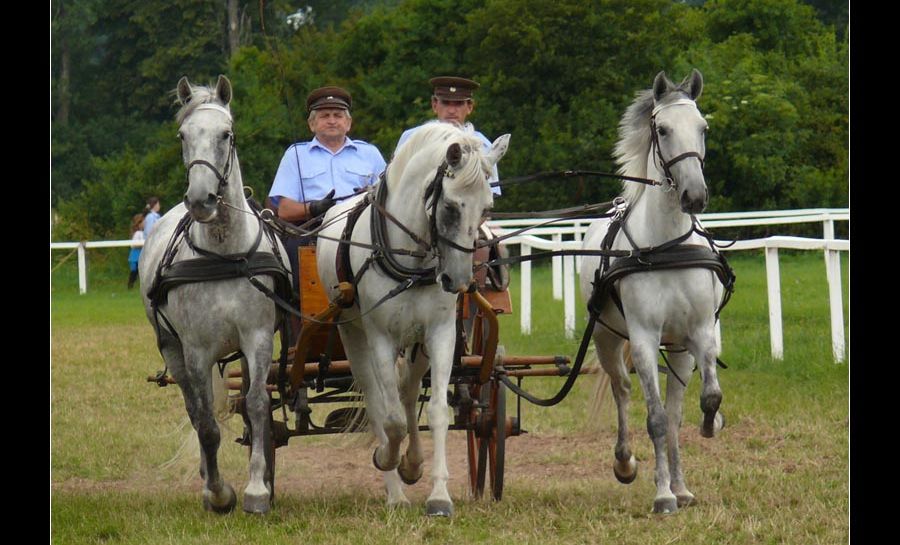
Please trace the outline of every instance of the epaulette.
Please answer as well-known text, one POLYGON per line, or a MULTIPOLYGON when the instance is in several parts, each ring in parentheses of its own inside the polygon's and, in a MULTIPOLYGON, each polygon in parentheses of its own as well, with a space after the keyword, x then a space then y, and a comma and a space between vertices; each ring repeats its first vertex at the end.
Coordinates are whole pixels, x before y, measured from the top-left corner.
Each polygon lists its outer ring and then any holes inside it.
POLYGON ((299 146, 306 146, 311 143, 309 142, 311 141, 306 141, 302 142, 296 142, 290 145, 286 148, 286 151, 291 149, 292 147, 299 146))

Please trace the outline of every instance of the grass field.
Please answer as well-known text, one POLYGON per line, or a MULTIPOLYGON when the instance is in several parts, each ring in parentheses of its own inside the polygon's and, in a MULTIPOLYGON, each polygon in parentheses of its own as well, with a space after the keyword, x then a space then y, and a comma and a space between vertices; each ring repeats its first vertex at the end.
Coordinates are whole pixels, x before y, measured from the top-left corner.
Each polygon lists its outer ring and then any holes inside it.
MULTIPOLYGON (((387 510, 372 474, 372 482, 350 483, 340 469, 294 463, 306 450, 358 458, 363 467, 371 457, 368 447, 348 452, 339 438, 296 438, 278 452, 277 500, 267 517, 210 515, 202 510, 197 472, 160 468, 175 453, 182 439, 177 429, 185 414, 177 388, 158 389, 144 380, 163 366, 137 293, 124 290, 126 277, 114 259, 93 267, 89 294, 78 295, 73 263, 62 265, 51 274, 51 538, 53 543, 358 543, 375 544, 434 543, 760 543, 815 544, 847 543, 849 536, 849 365, 832 362, 824 261, 820 253, 781 255, 785 357, 780 363, 770 360, 764 262, 761 254, 744 252, 728 255, 737 275, 737 292, 722 317, 723 359, 730 367, 719 372, 728 426, 712 441, 699 437, 699 380, 692 381, 686 399, 681 452, 688 483, 700 503, 667 517, 650 515, 653 495, 652 447, 646 435, 646 412, 639 386, 634 378, 631 429, 635 454, 641 463, 637 481, 624 487, 612 475, 614 416, 608 409, 599 423, 586 420, 592 380, 581 380, 563 404, 549 409, 524 405, 523 422, 529 434, 508 440, 506 484, 502 503, 466 499, 463 473, 450 475, 457 513, 451 520, 433 520, 421 515, 428 478, 414 488, 413 509, 387 510)), ((551 299, 548 268, 535 268, 533 334, 520 336, 517 315, 501 317, 501 340, 510 354, 575 354, 577 340, 565 341, 562 332, 562 302, 551 299)), ((246 452, 223 438, 222 472, 240 494, 246 482, 246 452)), ((560 384, 559 379, 530 379, 526 387, 550 395, 560 384)), ((464 443, 463 435, 451 431, 450 443, 464 443)), ((512 290, 515 309, 519 300, 514 276, 512 290)), ((848 268, 845 257, 843 268, 846 301, 848 268)))

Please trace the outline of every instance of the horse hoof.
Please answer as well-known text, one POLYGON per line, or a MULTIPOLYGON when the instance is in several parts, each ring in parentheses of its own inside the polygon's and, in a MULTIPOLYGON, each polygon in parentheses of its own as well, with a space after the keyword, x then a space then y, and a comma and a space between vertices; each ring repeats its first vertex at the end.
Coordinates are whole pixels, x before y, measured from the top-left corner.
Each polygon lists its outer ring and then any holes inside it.
POLYGON ((704 414, 701 424, 700 429, 701 436, 708 438, 712 438, 725 427, 725 416, 720 412, 716 411, 711 417, 707 414, 704 414))
POLYGON ((231 485, 225 484, 219 495, 219 499, 214 501, 212 492, 204 489, 203 496, 203 506, 206 511, 210 511, 221 514, 226 514, 232 512, 236 505, 236 495, 231 485))
POLYGON ((453 505, 451 501, 447 500, 428 500, 426 503, 426 515, 434 517, 451 517, 453 513, 453 505))
POLYGON ((675 514, 678 510, 678 504, 677 499, 674 497, 668 497, 658 498, 654 501, 653 512, 655 514, 675 514))
POLYGON ((613 467, 614 473, 618 481, 623 484, 630 484, 636 479, 638 467, 633 454, 628 461, 624 462, 616 461, 613 467))
POLYGON ((259 496, 247 494, 244 495, 243 504, 243 509, 246 513, 257 514, 265 514, 269 512, 271 507, 270 494, 259 495, 259 496))
POLYGON ((377 455, 378 449, 376 448, 373 452, 372 462, 373 462, 374 467, 380 471, 384 472, 385 471, 389 471, 388 469, 381 467, 378 463, 377 459, 377 455))
POLYGON ((677 502, 677 507, 681 508, 696 504, 697 503, 693 494, 689 492, 686 493, 676 494, 677 502))
POLYGON ((421 463, 416 467, 417 471, 414 473, 410 472, 411 464, 409 464, 407 456, 404 454, 401 458, 400 464, 397 468, 398 474, 403 482, 408 485, 414 485, 420 480, 423 475, 423 467, 421 463))

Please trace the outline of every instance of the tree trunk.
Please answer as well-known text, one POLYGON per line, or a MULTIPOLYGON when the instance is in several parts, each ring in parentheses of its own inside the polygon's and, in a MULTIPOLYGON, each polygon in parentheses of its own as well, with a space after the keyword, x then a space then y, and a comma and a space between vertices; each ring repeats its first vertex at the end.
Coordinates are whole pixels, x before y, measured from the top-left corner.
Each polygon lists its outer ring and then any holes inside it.
POLYGON ((240 44, 240 21, 238 0, 227 0, 228 40, 229 57, 235 54, 240 44))
MULTIPOLYGON (((60 68, 57 91, 58 93, 57 97, 58 105, 54 122, 60 126, 67 126, 70 107, 70 95, 69 91, 70 81, 70 53, 69 42, 66 37, 64 32, 58 32, 56 37, 60 42, 61 57, 60 60, 60 68)), ((65 19, 65 14, 64 3, 60 2, 58 15, 59 19, 65 19)))

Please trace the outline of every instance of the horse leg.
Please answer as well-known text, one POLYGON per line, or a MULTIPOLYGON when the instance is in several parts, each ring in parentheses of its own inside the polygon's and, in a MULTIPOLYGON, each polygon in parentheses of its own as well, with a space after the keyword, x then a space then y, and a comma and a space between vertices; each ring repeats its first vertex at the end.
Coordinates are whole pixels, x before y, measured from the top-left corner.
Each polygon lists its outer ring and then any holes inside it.
POLYGON ((274 492, 272 479, 274 471, 271 455, 272 443, 270 398, 266 389, 266 385, 272 353, 272 337, 264 330, 252 333, 250 338, 241 338, 241 346, 256 346, 256 351, 247 351, 246 357, 250 382, 245 399, 246 411, 250 421, 251 443, 251 450, 249 466, 249 481, 244 491, 243 504, 244 512, 265 514, 270 510, 272 497, 274 492))
MULTIPOLYGON (((388 441, 383 428, 385 411, 377 381, 374 375, 374 363, 364 330, 350 325, 340 326, 342 343, 352 369, 353 378, 362 388, 365 400, 365 408, 369 426, 379 445, 386 445, 388 441)), ((388 507, 410 504, 403 491, 402 482, 396 470, 383 472, 388 507)))
POLYGON ((698 340, 687 345, 696 360, 701 377, 702 384, 700 405, 703 415, 700 432, 703 437, 712 438, 723 426, 723 418, 718 412, 722 399, 722 393, 717 377, 716 360, 718 355, 712 326, 705 328, 705 334, 698 340))
POLYGON ((168 362, 174 378, 180 387, 189 417, 198 437, 201 453, 201 477, 205 480, 203 492, 203 504, 205 509, 220 513, 227 513, 233 510, 236 503, 236 496, 232 487, 223 481, 219 473, 217 462, 217 453, 220 442, 220 431, 214 416, 211 377, 212 367, 208 362, 213 358, 186 350, 184 359, 180 357, 169 359, 164 349, 163 353, 168 362))
POLYGON ((450 418, 448 412, 447 394, 455 345, 455 324, 451 320, 447 325, 434 332, 427 345, 430 357, 432 393, 428 407, 429 425, 432 433, 434 444, 432 475, 432 491, 426 502, 426 514, 432 516, 451 516, 453 512, 453 503, 447 489, 449 474, 446 459, 446 441, 450 418))
POLYGON ((655 470, 655 481, 657 488, 653 509, 654 513, 669 514, 677 511, 677 499, 670 489, 671 485, 667 452, 668 419, 660 397, 657 364, 659 337, 646 333, 645 330, 633 331, 639 328, 630 328, 632 360, 640 380, 645 397, 648 411, 647 430, 654 447, 656 463, 655 470))
POLYGON ((687 489, 680 461, 679 438, 679 430, 682 423, 682 410, 685 390, 692 376, 693 366, 693 359, 689 353, 685 352, 671 352, 668 356, 670 370, 666 380, 666 400, 665 404, 668 417, 668 429, 667 440, 669 465, 672 477, 670 489, 676 495, 678 506, 683 507, 694 503, 694 495, 687 489))
POLYGON ((634 481, 637 475, 637 464, 635 458, 630 449, 628 426, 628 409, 630 401, 631 380, 623 358, 623 350, 625 343, 618 337, 601 326, 597 325, 593 334, 599 360, 606 373, 610 376, 610 388, 613 394, 616 405, 618 422, 617 429, 617 441, 615 449, 615 461, 613 468, 617 480, 624 484, 629 484, 634 481))
POLYGON ((397 347, 388 337, 369 334, 368 337, 372 358, 371 362, 374 373, 373 388, 375 396, 379 397, 384 417, 380 427, 383 431, 382 444, 378 447, 373 455, 373 462, 376 467, 384 472, 396 469, 400 462, 400 447, 407 434, 406 424, 399 396, 396 360, 398 353, 397 347))
POLYGON ((428 368, 429 361, 424 352, 423 348, 420 344, 410 356, 415 356, 403 366, 401 374, 401 399, 405 410, 409 440, 406 452, 401 458, 401 462, 397 469, 399 476, 403 482, 409 485, 415 484, 422 477, 424 457, 419 430, 416 408, 423 377, 428 368))

